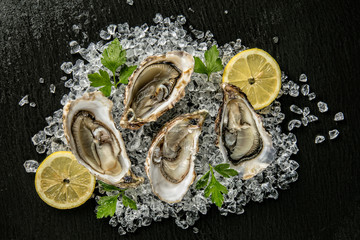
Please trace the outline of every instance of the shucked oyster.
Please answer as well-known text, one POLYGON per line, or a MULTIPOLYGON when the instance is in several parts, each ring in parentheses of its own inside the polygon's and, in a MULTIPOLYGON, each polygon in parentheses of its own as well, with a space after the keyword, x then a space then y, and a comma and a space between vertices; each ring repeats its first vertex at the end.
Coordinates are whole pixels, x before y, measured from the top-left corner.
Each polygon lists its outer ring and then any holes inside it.
POLYGON ((127 155, 124 143, 120 133, 115 126, 112 118, 111 111, 113 103, 99 92, 85 94, 80 98, 76 100, 68 102, 64 107, 63 116, 64 133, 71 148, 79 163, 80 163, 90 170, 91 173, 101 180, 109 184, 115 185, 122 188, 129 187, 134 187, 143 182, 143 178, 136 177, 131 171, 131 162, 127 155))
POLYGON ((231 165, 231 167, 239 171, 240 175, 243 179, 248 179, 254 176, 263 170, 274 160, 275 154, 275 150, 272 145, 272 138, 266 131, 263 126, 260 116, 255 112, 253 108, 247 100, 246 96, 242 93, 240 89, 230 84, 224 83, 221 86, 224 93, 223 104, 219 111, 215 125, 215 129, 218 135, 217 144, 224 157, 231 165))
POLYGON ((158 196, 162 200, 171 203, 179 202, 188 190, 195 178, 194 163, 195 155, 198 150, 198 139, 201 132, 202 125, 207 114, 207 110, 200 110, 200 111, 182 115, 165 124, 153 141, 148 153, 145 166, 146 172, 150 180, 154 194, 158 196))
POLYGON ((173 51, 160 56, 151 56, 144 60, 129 78, 129 82, 126 88, 124 102, 125 106, 123 115, 120 122, 122 128, 138 129, 144 124, 148 122, 154 121, 166 111, 172 108, 185 94, 185 87, 189 82, 194 66, 194 61, 191 55, 182 51, 173 51))

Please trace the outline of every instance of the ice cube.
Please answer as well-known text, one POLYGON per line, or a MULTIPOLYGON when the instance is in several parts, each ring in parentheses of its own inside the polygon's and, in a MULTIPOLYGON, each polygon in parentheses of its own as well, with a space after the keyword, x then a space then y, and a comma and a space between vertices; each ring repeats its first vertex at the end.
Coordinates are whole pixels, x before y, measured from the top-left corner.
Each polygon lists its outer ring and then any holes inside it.
POLYGON ((37 167, 38 169, 39 163, 37 161, 33 160, 29 160, 25 161, 23 165, 27 173, 36 173, 37 167))
POLYGON ((111 37, 111 36, 108 31, 102 30, 101 30, 99 35, 100 37, 101 38, 105 40, 109 40, 111 37))
POLYGON ((303 96, 307 96, 309 94, 310 90, 310 88, 308 84, 304 84, 303 86, 302 84, 301 91, 301 92, 303 96))
POLYGON ((300 75, 299 80, 301 82, 307 82, 307 77, 304 73, 300 75))
POLYGON ((279 42, 279 38, 276 36, 272 38, 272 39, 275 44, 279 42))
POLYGON ((28 95, 26 95, 19 101, 18 105, 19 103, 19 106, 24 106, 24 105, 29 103, 28 99, 28 95))
POLYGON ((326 103, 325 102, 319 101, 317 104, 318 108, 321 113, 327 112, 328 111, 328 107, 326 103))
POLYGON ((301 121, 297 120, 298 119, 295 119, 291 120, 288 124, 288 129, 289 131, 293 130, 294 127, 299 128, 301 125, 301 121))
POLYGON ((316 94, 314 93, 309 93, 308 96, 308 98, 310 101, 316 98, 316 94))
POLYGON ((325 139, 325 137, 321 135, 317 135, 315 138, 315 144, 317 144, 322 143, 325 139))
POLYGON ((53 84, 51 84, 49 88, 51 93, 53 93, 54 94, 56 90, 56 86, 53 84))
POLYGON ((313 122, 319 120, 317 119, 319 118, 314 115, 308 115, 307 118, 309 122, 313 122))
POLYGON ((303 116, 305 117, 309 115, 310 114, 310 110, 309 107, 304 107, 303 112, 303 116))
POLYGON ((302 109, 297 106, 293 104, 290 106, 290 110, 295 113, 300 115, 304 114, 303 113, 302 109))
POLYGON ((75 54, 79 52, 81 48, 78 42, 76 41, 71 41, 69 44, 70 48, 70 52, 71 54, 75 54))
POLYGON ((340 121, 344 120, 344 114, 341 112, 337 112, 339 113, 336 113, 334 117, 334 121, 340 121))
POLYGON ((331 130, 327 133, 329 133, 329 136, 331 140, 336 138, 339 134, 340 132, 336 129, 332 129, 334 130, 331 130))

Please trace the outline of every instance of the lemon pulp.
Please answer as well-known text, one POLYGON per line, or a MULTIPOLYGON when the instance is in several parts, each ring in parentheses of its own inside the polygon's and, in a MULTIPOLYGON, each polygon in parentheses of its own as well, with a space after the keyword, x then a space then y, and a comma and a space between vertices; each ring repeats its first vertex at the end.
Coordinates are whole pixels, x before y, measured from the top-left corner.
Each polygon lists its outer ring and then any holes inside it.
POLYGON ((59 151, 50 155, 42 162, 37 170, 35 178, 35 187, 38 194, 44 202, 53 207, 60 209, 69 209, 77 207, 81 205, 89 199, 94 191, 96 180, 85 167, 78 163, 75 157, 71 152, 65 151, 59 151))
POLYGON ((241 52, 234 56, 225 67, 222 80, 224 82, 232 84, 238 87, 246 94, 249 101, 256 111, 267 106, 276 99, 281 87, 281 71, 278 64, 271 55, 261 49, 253 48, 241 52))

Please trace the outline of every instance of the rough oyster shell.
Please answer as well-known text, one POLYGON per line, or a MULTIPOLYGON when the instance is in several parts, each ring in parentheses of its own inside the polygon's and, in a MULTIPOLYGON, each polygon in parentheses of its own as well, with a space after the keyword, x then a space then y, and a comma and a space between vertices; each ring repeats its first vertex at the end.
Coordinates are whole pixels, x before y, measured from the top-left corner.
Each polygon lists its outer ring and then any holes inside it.
POLYGON ((180 202, 193 182, 196 176, 194 168, 194 163, 195 155, 198 151, 198 139, 201 133, 201 128, 207 114, 207 110, 201 110, 199 111, 182 115, 165 124, 153 140, 152 144, 149 150, 145 165, 145 169, 150 181, 154 194, 160 198, 161 200, 170 203, 180 202))
POLYGON ((120 122, 121 128, 138 129, 143 125, 148 122, 154 121, 165 112, 173 107, 185 94, 185 88, 189 81, 194 68, 194 61, 191 55, 183 51, 174 51, 158 56, 151 56, 145 59, 129 78, 129 82, 125 90, 124 111, 120 122))
POLYGON ((86 93, 80 98, 73 101, 69 101, 64 107, 63 116, 64 133, 73 153, 76 157, 79 163, 89 169, 91 173, 104 182, 123 188, 130 187, 134 187, 143 182, 143 178, 136 177, 131 170, 131 163, 126 151, 124 143, 120 132, 116 128, 112 117, 111 110, 113 105, 112 101, 107 98, 100 92, 86 93))
POLYGON ((254 110, 250 103, 248 101, 245 94, 241 92, 241 90, 234 85, 223 83, 221 86, 224 93, 223 103, 219 110, 215 124, 215 130, 218 136, 216 144, 219 148, 224 158, 230 163, 231 167, 237 170, 243 179, 249 179, 265 169, 275 158, 275 150, 272 144, 272 139, 263 126, 261 118, 254 110))

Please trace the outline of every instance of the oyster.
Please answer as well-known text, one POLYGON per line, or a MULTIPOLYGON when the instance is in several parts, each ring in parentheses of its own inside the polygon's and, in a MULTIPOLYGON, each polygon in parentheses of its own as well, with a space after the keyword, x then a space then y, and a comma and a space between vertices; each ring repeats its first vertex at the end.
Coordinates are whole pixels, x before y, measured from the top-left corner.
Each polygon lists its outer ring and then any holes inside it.
POLYGON ((150 180, 154 194, 158 196, 161 200, 170 203, 180 202, 181 200, 193 182, 196 176, 194 169, 194 163, 195 155, 198 150, 198 139, 201 133, 203 123, 207 114, 207 110, 201 110, 199 111, 182 115, 165 124, 154 139, 148 153, 145 166, 146 172, 150 180))
POLYGON ((221 84, 224 93, 223 104, 218 113, 215 125, 215 130, 218 136, 217 141, 217 145, 222 153, 224 158, 230 163, 231 167, 237 170, 243 179, 249 179, 265 169, 275 158, 275 150, 272 144, 272 138, 263 127, 261 117, 256 113, 251 105, 247 100, 246 96, 238 87, 226 83, 221 84))
POLYGON ((80 98, 76 100, 68 102, 65 106, 63 112, 63 117, 64 133, 73 153, 76 157, 79 163, 85 166, 98 179, 110 184, 123 188, 128 187, 134 187, 143 182, 144 178, 136 177, 131 170, 131 163, 126 151, 124 143, 120 133, 116 128, 112 118, 111 111, 113 105, 112 101, 103 96, 101 92, 86 93, 80 98))
POLYGON ((122 128, 138 129, 143 125, 148 122, 154 121, 165 112, 173 107, 185 94, 185 87, 189 82, 194 66, 194 61, 191 55, 182 51, 174 51, 158 56, 151 56, 144 60, 129 78, 129 82, 125 91, 124 108, 124 112, 121 119, 120 124, 122 128))

